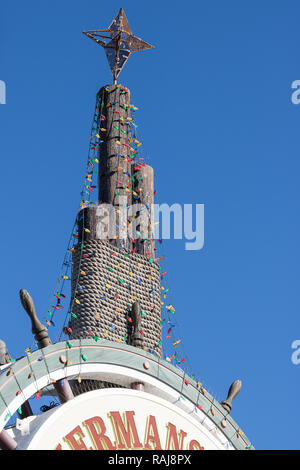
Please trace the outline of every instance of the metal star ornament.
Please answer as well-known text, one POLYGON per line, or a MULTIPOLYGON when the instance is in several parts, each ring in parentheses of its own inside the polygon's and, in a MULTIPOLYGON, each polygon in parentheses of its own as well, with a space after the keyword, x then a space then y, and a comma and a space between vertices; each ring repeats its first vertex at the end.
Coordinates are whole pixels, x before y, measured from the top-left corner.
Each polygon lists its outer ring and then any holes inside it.
POLYGON ((115 84, 120 73, 132 52, 136 52, 155 47, 133 35, 128 23, 124 10, 122 7, 108 28, 103 30, 84 31, 83 34, 84 34, 99 44, 104 47, 105 51, 113 77, 115 84), (109 33, 106 35, 102 33, 109 33))

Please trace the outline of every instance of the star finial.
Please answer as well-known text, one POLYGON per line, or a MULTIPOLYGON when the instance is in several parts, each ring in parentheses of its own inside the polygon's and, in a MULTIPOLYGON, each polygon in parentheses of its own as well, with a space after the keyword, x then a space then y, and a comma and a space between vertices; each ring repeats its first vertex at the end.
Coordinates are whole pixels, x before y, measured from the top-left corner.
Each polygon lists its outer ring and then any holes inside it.
POLYGON ((105 51, 113 77, 115 83, 120 73, 132 52, 140 51, 148 49, 155 47, 133 35, 128 23, 124 10, 122 7, 108 28, 103 30, 84 31, 83 33, 105 48, 105 51), (102 34, 107 32, 109 36, 102 34))

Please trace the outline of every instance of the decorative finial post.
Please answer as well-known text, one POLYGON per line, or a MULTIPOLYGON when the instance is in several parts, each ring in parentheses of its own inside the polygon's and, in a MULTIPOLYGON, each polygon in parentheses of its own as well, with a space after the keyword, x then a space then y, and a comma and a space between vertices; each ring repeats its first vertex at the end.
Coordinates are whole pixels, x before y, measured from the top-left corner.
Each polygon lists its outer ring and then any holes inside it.
MULTIPOLYGON (((39 350, 52 344, 45 327, 40 321, 37 317, 33 300, 27 290, 21 288, 20 293, 20 299, 23 306, 25 310, 29 316, 32 324, 32 332, 35 336, 39 350)), ((54 387, 57 393, 59 399, 61 403, 64 403, 75 397, 74 396, 67 379, 64 379, 58 383, 54 383, 54 387)))
MULTIPOLYGON (((139 301, 135 301, 132 306, 130 312, 132 320, 133 328, 133 330, 131 336, 131 345, 142 349, 143 347, 142 329, 141 314, 141 308, 140 303, 139 301)), ((140 382, 135 382, 131 383, 131 388, 135 390, 142 391, 144 391, 144 383, 140 382)))
POLYGON ((0 340, 0 366, 9 363, 11 358, 10 357, 8 353, 8 351, 6 347, 6 343, 4 341, 0 340))
POLYGON ((240 391, 241 390, 242 382, 239 380, 237 380, 233 382, 230 387, 228 393, 226 400, 222 401, 221 404, 225 410, 229 413, 231 412, 232 406, 232 401, 237 395, 240 391))
POLYGON ((121 8, 115 18, 107 29, 99 30, 84 31, 83 34, 84 34, 99 44, 104 48, 113 77, 114 83, 115 85, 117 83, 117 79, 120 73, 131 54, 131 53, 148 49, 155 47, 133 35, 128 23, 124 10, 121 8), (106 35, 102 33, 109 33, 106 35))
POLYGON ((131 336, 131 344, 134 346, 142 349, 143 347, 142 329, 141 314, 141 309, 139 301, 135 301, 132 306, 130 311, 132 320, 133 328, 133 330, 131 336))
MULTIPOLYGON (((3 365, 7 364, 11 362, 11 357, 9 354, 4 341, 0 340, 0 366, 3 365)), ((28 400, 21 405, 21 411, 19 414, 21 418, 22 419, 23 419, 29 416, 32 416, 32 410, 28 400)))
POLYGON ((32 326, 32 333, 34 334, 39 348, 44 348, 51 344, 51 341, 46 330, 46 327, 41 323, 36 314, 34 303, 32 298, 27 290, 21 288, 20 293, 20 299, 23 307, 27 313, 30 318, 32 326))
MULTIPOLYGON (((15 450, 17 447, 17 443, 4 428, 0 433, 0 449, 3 450, 15 450)), ((8 351, 6 347, 6 343, 4 341, 0 340, 0 366, 4 365, 9 363, 11 358, 10 357, 8 353, 8 351)))
POLYGON ((0 431, 0 449, 3 450, 15 450, 17 447, 17 443, 5 429, 2 429, 1 433, 0 431))

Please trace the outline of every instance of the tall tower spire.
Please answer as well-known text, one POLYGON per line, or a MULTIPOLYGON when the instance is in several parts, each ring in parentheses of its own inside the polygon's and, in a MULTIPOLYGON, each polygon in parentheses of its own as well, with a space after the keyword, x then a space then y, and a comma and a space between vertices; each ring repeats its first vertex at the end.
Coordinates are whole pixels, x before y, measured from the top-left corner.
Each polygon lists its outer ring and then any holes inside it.
MULTIPOLYGON (((132 114, 135 108, 131 103, 130 90, 120 84, 116 84, 116 80, 131 52, 153 47, 132 35, 123 9, 121 9, 107 30, 89 31, 84 33, 101 44, 105 49, 113 75, 114 83, 101 87, 98 93, 93 126, 93 131, 97 138, 97 158, 99 162, 98 179, 98 203, 94 205, 87 205, 80 210, 78 216, 78 243, 73 254, 71 309, 71 319, 68 326, 68 333, 72 339, 93 337, 126 343, 161 356, 161 331, 160 266, 155 260, 155 252, 153 232, 153 186, 154 178, 153 169, 137 158, 137 142, 132 114), (109 44, 104 41, 104 32, 109 33, 110 39, 109 44)), ((99 388, 99 384, 89 384, 89 388, 99 388)))
MULTIPOLYGON (((71 280, 71 295, 69 323, 62 329, 70 338, 53 343, 48 334, 48 330, 38 318, 33 300, 27 290, 20 289, 20 300, 31 321, 32 330, 38 349, 26 348, 26 355, 14 360, 7 351, 5 343, 0 340, 0 450, 114 450, 116 463, 120 463, 115 452, 121 450, 183 450, 192 451, 196 450, 253 449, 251 443, 231 417, 232 401, 241 389, 241 380, 232 382, 226 399, 219 404, 194 376, 189 377, 185 371, 169 363, 173 358, 176 365, 182 364, 186 358, 179 359, 174 350, 181 340, 175 340, 171 357, 162 358, 161 335, 162 324, 165 320, 169 327, 166 339, 172 336, 174 307, 166 304, 166 311, 161 320, 161 309, 168 291, 160 283, 166 273, 160 273, 159 262, 163 257, 156 258, 153 231, 153 169, 145 164, 140 156, 134 113, 136 109, 132 104, 129 89, 115 82, 131 51, 144 49, 145 44, 132 34, 122 8, 106 32, 110 34, 110 46, 105 45, 115 83, 101 87, 97 95, 87 166, 79 209, 63 264, 63 273, 59 277, 54 295, 56 302, 48 312, 47 326, 53 325, 53 312, 62 308, 64 281, 71 280), (29 405, 29 399, 39 400, 41 395, 55 397, 60 401, 38 407, 29 405)), ((101 39, 90 31, 90 37, 101 43, 101 39)))

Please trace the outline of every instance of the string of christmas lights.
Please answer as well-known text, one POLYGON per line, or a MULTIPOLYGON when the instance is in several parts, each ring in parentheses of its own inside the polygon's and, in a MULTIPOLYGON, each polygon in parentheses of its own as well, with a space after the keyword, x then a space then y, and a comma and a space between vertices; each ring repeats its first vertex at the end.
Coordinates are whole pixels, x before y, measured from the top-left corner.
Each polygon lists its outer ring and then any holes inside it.
MULTIPOLYGON (((176 310, 170 300, 170 289, 164 285, 167 280, 167 270, 162 268, 160 263, 162 285, 161 290, 161 305, 162 315, 161 322, 163 343, 162 341, 163 355, 164 359, 176 366, 186 371, 187 367, 191 368, 188 358, 183 348, 183 343, 178 330, 178 322, 176 318, 176 310)), ((100 94, 96 94, 96 103, 90 138, 89 150, 84 181, 80 197, 79 209, 97 204, 96 196, 98 185, 98 169, 101 164, 101 132, 105 132, 105 117, 103 113, 104 103, 100 94)), ((130 187, 124 187, 122 176, 126 173, 122 165, 124 158, 120 152, 117 169, 118 175, 115 188, 115 196, 121 195, 121 189, 126 193, 131 192, 133 199, 140 202, 143 194, 143 182, 139 174, 141 167, 145 165, 144 158, 141 154, 142 143, 137 134, 137 125, 133 116, 120 122, 120 126, 116 126, 119 133, 117 142, 121 147, 121 140, 123 135, 127 137, 130 144, 130 152, 128 160, 134 169, 132 173, 130 187), (135 191, 133 183, 139 178, 137 186, 139 191, 135 191)), ((43 320, 47 327, 56 327, 56 318, 64 308, 64 304, 70 295, 70 283, 72 276, 72 252, 79 248, 82 261, 85 256, 83 242, 78 248, 78 240, 81 236, 78 232, 78 217, 76 217, 53 295, 54 300, 47 310, 47 315, 43 320)), ((75 292, 69 308, 64 317, 64 321, 59 333, 59 340, 67 332, 66 325, 73 314, 72 309, 74 302, 79 302, 76 296, 76 292, 81 289, 79 276, 76 282, 75 292)), ((154 260, 159 263, 167 257, 156 252, 154 260)), ((156 249, 158 252, 162 245, 162 240, 157 238, 156 249)), ((131 111, 135 112, 139 108, 130 104, 131 111)), ((126 343, 127 335, 117 341, 126 343)), ((121 105, 113 100, 112 106, 116 107, 121 105)), ((26 349, 26 353, 30 353, 32 346, 26 349)), ((142 315, 146 316, 148 312, 142 312, 142 315)), ((153 286, 153 293, 158 287, 153 286)), ((82 223, 83 230, 88 231, 82 223)), ((198 381, 200 388, 203 382, 198 381)), ((100 339, 90 334, 96 340, 100 339)), ((126 93, 125 87, 121 92, 126 93)), ((153 261, 149 256, 149 263, 153 261)), ((125 226, 131 221, 127 220, 125 226)), ((116 303, 115 310, 119 308, 116 303)), ((83 271, 79 268, 79 274, 83 271)), ((61 324, 62 318, 59 318, 61 324)), ((132 268, 131 272, 134 277, 132 268)), ((109 91, 109 87, 105 91, 109 91)))

